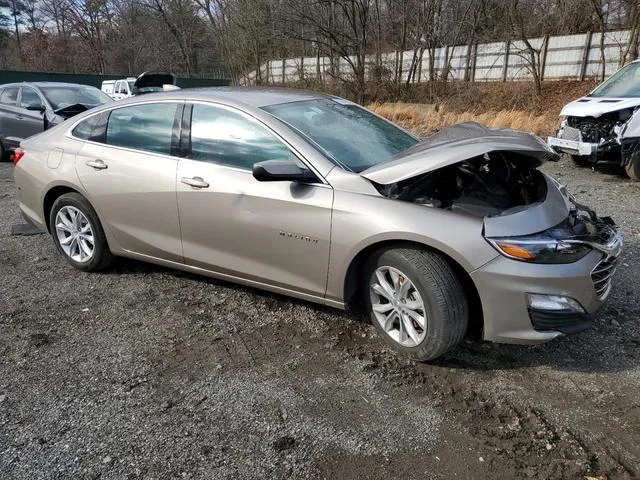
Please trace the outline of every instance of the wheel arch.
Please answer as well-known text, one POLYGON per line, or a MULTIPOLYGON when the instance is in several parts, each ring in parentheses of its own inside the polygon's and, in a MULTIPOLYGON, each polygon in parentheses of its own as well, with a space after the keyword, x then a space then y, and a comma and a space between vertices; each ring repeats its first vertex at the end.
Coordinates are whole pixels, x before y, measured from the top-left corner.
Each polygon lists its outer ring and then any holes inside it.
POLYGON ((77 193, 85 198, 82 192, 67 185, 57 185, 52 187, 48 190, 44 196, 43 201, 43 217, 48 233, 52 233, 51 232, 49 221, 51 210, 56 199, 63 195, 67 193, 77 193))
POLYGON ((463 287, 469 308, 469 319, 468 334, 481 339, 484 322, 484 318, 480 296, 473 280, 467 271, 461 264, 448 254, 432 246, 412 240, 399 240, 385 240, 376 242, 367 246, 355 255, 347 268, 343 286, 343 296, 346 307, 350 310, 362 308, 361 301, 363 293, 363 268, 368 258, 376 252, 384 249, 395 248, 417 248, 427 250, 441 255, 452 269, 463 287))

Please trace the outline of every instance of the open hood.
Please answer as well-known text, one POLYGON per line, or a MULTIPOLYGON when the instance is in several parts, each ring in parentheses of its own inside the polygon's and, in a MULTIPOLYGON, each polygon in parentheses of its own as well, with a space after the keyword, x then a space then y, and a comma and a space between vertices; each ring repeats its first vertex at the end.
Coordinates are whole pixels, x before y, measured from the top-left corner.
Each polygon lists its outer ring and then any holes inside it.
POLYGON ((595 97, 585 96, 566 105, 562 110, 560 116, 587 117, 592 117, 597 118, 607 113, 615 112, 621 110, 640 106, 640 98, 634 97, 631 98, 627 97, 623 98, 609 97, 595 97))
POLYGON ((366 169, 360 175, 379 185, 387 185, 399 182, 492 152, 508 151, 529 159, 539 165, 548 160, 555 161, 559 158, 542 139, 534 135, 507 129, 491 129, 476 123, 465 123, 444 129, 402 152, 392 160, 366 169))
POLYGON ((161 91, 164 85, 175 85, 176 81, 176 77, 170 73, 146 72, 138 76, 133 87, 133 92, 137 94, 155 91, 161 91))

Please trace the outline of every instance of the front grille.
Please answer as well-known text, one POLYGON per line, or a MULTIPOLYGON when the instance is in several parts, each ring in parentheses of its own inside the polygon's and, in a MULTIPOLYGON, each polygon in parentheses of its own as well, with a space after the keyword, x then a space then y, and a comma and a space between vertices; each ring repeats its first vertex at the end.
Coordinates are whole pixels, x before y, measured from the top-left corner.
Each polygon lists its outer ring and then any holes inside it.
POLYGON ((590 143, 599 143, 602 141, 612 138, 615 134, 613 130, 616 120, 605 115, 597 119, 578 117, 567 117, 567 126, 580 130, 582 141, 590 143))
POLYGON ((562 129, 561 138, 568 140, 580 142, 582 141, 582 136, 580 130, 571 126, 565 125, 562 129))
POLYGON ((597 295, 602 299, 606 298, 610 290, 612 277, 616 269, 618 259, 615 257, 613 258, 605 259, 598 263, 591 273, 591 276, 597 295))

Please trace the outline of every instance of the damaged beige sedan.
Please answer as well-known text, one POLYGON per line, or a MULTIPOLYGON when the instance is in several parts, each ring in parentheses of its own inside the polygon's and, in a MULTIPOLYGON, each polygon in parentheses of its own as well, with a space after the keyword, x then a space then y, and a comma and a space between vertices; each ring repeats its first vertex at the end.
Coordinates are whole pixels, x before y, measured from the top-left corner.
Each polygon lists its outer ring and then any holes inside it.
POLYGON ((437 358, 454 347, 470 328, 479 328, 485 340, 516 343, 538 343, 585 329, 608 295, 622 243, 611 218, 602 218, 575 201, 558 182, 537 169, 542 163, 558 157, 536 136, 505 130, 490 130, 474 123, 444 129, 421 142, 406 131, 352 103, 336 97, 301 91, 229 88, 152 94, 94 109, 22 143, 14 158, 21 211, 31 222, 50 233, 57 249, 70 264, 83 271, 103 270, 119 255, 227 280, 344 309, 360 304, 391 347, 421 361, 437 358))

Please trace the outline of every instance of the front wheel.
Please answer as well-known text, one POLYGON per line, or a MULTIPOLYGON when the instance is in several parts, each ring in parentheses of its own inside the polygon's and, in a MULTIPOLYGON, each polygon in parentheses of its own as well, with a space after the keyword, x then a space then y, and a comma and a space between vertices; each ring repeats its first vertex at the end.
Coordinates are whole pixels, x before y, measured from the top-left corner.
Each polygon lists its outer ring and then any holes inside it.
POLYGON ((102 270, 112 263, 113 257, 109 249, 103 229, 95 211, 87 200, 81 195, 77 193, 67 193, 57 198, 52 207, 49 220, 50 230, 56 247, 69 263, 79 270, 90 272, 102 270))
POLYGON ((419 361, 432 360, 442 355, 457 345, 463 339, 468 323, 468 307, 463 288, 453 270, 441 255, 427 250, 412 248, 392 248, 377 252, 368 260, 365 278, 367 282, 365 303, 373 323, 385 339, 394 349, 419 361))
POLYGON ((636 155, 635 157, 631 158, 625 166, 625 170, 627 174, 632 180, 636 181, 640 181, 640 155, 636 155))

